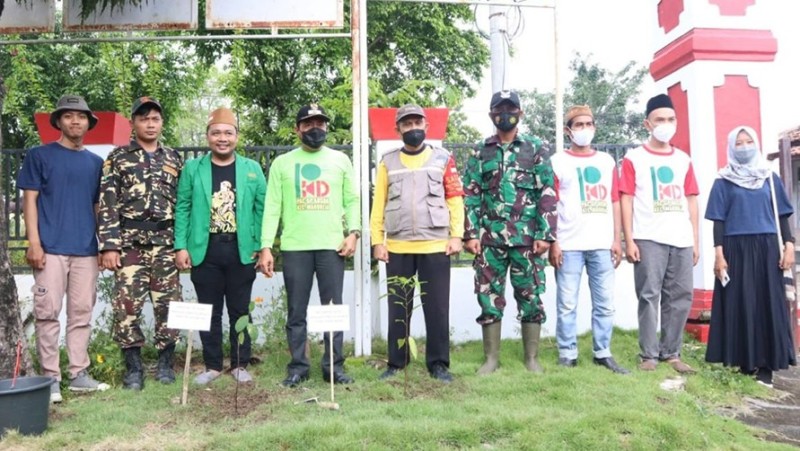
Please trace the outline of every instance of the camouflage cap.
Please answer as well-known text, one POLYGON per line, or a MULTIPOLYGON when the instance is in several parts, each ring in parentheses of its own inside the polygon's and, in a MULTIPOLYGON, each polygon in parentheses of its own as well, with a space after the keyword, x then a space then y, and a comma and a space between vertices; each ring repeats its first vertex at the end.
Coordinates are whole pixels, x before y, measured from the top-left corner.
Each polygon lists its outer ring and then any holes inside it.
POLYGON ((143 96, 136 99, 133 103, 131 112, 131 116, 135 115, 141 108, 147 105, 151 105, 157 108, 159 112, 163 112, 163 109, 160 103, 155 99, 147 96, 143 96))
POLYGON ((407 104, 397 109, 395 122, 398 123, 403 119, 408 116, 414 115, 419 116, 426 118, 426 115, 424 111, 420 106, 413 104, 407 104))
POLYGON ((93 129, 96 126, 98 119, 93 113, 85 100, 81 96, 75 95, 64 95, 59 100, 54 111, 50 114, 50 124, 55 128, 60 130, 58 126, 58 120, 63 113, 67 111, 78 111, 86 113, 89 119, 89 130, 93 129))

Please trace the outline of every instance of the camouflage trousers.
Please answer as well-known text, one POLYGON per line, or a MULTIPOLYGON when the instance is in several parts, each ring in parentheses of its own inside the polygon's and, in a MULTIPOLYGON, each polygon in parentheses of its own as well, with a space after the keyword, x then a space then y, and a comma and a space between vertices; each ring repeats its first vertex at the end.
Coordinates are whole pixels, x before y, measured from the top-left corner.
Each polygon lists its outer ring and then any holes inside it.
POLYGON ((179 330, 167 328, 167 321, 169 302, 182 300, 178 269, 175 264, 173 247, 169 246, 137 245, 123 249, 121 259, 122 267, 115 272, 115 295, 113 301, 114 325, 114 338, 121 348, 142 347, 146 341, 141 329, 143 307, 148 297, 152 301, 155 321, 154 343, 156 348, 160 350, 174 343, 179 335, 179 330))
POLYGON ((544 259, 535 255, 530 247, 496 247, 484 246, 481 253, 474 258, 473 265, 475 272, 475 289, 482 314, 475 320, 482 325, 487 325, 501 320, 506 303, 505 295, 506 275, 510 267, 510 279, 518 309, 517 319, 522 322, 543 323, 546 318, 544 308, 540 296, 545 290, 544 259))

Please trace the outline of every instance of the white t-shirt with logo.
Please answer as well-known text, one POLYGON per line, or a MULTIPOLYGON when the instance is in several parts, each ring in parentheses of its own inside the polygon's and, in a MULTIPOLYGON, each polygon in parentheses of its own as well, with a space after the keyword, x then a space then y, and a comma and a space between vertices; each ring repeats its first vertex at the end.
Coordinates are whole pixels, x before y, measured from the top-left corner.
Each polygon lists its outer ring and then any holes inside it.
POLYGON ((633 238, 652 241, 677 247, 692 247, 694 243, 694 236, 688 208, 687 196, 696 196, 699 192, 689 154, 673 147, 669 153, 657 153, 645 146, 640 146, 629 151, 623 160, 619 192, 633 196, 633 238))
POLYGON ((550 159, 556 179, 558 222, 558 243, 563 251, 583 251, 605 249, 610 249, 614 238, 614 226, 613 203, 619 201, 618 188, 618 176, 615 161, 610 155, 592 150, 591 153, 575 153, 567 150, 557 153, 550 159))

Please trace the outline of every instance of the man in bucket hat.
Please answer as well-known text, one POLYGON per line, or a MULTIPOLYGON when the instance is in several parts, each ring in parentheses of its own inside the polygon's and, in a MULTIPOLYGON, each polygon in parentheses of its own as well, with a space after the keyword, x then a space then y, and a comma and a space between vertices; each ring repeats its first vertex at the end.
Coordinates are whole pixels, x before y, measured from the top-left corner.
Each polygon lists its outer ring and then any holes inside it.
POLYGON ((98 234, 103 267, 115 273, 114 297, 112 301, 114 318, 114 338, 123 350, 126 366, 122 388, 140 390, 144 387, 144 370, 141 358, 141 349, 146 339, 140 328, 143 305, 149 297, 153 305, 155 323, 154 344, 159 353, 156 379, 163 384, 171 384, 176 380, 173 368, 175 344, 179 331, 166 328, 169 303, 181 300, 178 270, 174 262, 174 220, 178 178, 183 166, 182 158, 175 150, 162 145, 159 140, 163 126, 162 105, 152 97, 140 97, 134 101, 131 116, 134 138, 129 145, 116 148, 108 156, 103 167, 98 234))
POLYGON ((87 372, 90 362, 88 348, 91 331, 92 312, 96 297, 96 281, 98 276, 95 208, 98 202, 100 177, 103 160, 83 147, 85 134, 99 122, 81 96, 65 95, 59 101, 50 118, 51 125, 62 132, 58 141, 30 149, 27 153, 17 180, 17 187, 23 190, 25 224, 29 246, 25 256, 33 271, 35 283, 32 289, 33 294, 37 349, 43 374, 57 379, 51 387, 50 402, 61 402, 60 384, 61 374, 59 360, 60 315, 65 294, 67 306, 66 345, 69 362, 70 391, 91 391, 108 389, 108 385, 96 381, 87 372))

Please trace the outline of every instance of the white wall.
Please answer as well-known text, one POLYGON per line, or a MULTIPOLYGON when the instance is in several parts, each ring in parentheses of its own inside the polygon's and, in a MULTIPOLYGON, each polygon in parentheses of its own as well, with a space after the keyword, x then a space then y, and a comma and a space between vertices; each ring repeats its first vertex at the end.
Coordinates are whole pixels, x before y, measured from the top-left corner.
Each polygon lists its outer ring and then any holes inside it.
MULTIPOLYGON (((452 269, 450 320, 453 342, 460 342, 481 339, 481 327, 474 321, 480 312, 473 289, 473 270, 469 267, 452 269)), ((624 261, 616 271, 615 303, 616 307, 615 325, 624 329, 637 329, 637 304, 634 291, 632 266, 624 261)), ((556 291, 555 280, 552 267, 546 269, 547 287, 543 300, 548 319, 543 327, 543 335, 552 337, 555 333, 556 316, 555 295, 556 291)), ((252 296, 267 299, 279 295, 283 282, 282 274, 278 273, 271 280, 259 275, 255 281, 252 296)), ((580 300, 578 310, 578 332, 582 333, 589 330, 591 325, 591 305, 587 281, 584 275, 580 292, 580 300)), ((510 283, 507 287, 508 300, 506 319, 503 323, 503 338, 519 337, 519 324, 516 320, 516 307, 510 283)), ((386 338, 388 320, 386 316, 386 297, 373 301, 373 322, 375 335, 386 338)), ((33 282, 32 275, 16 276, 19 295, 22 301, 23 313, 31 310, 31 289, 33 282)), ((416 309, 413 315, 411 329, 414 336, 424 336, 424 321, 421 309, 416 309)), ((344 299, 352 305, 354 286, 352 270, 345 274, 344 299)), ((185 300, 197 299, 188 275, 181 275, 181 281, 185 300)), ((152 305, 148 302, 144 307, 145 323, 152 331, 152 305)), ((100 316, 108 302, 100 298, 95 308, 95 319, 100 316)), ((379 293, 385 293, 385 271, 381 263, 379 293)), ((261 304, 254 313, 254 322, 258 323, 266 304, 261 304)), ((311 304, 320 304, 315 282, 311 297, 311 304)), ((352 331, 344 333, 347 340, 352 340, 354 335, 352 331)), ((351 325, 355 325, 355 312, 351 307, 351 325)), ((62 325, 65 314, 62 310, 62 325)))

